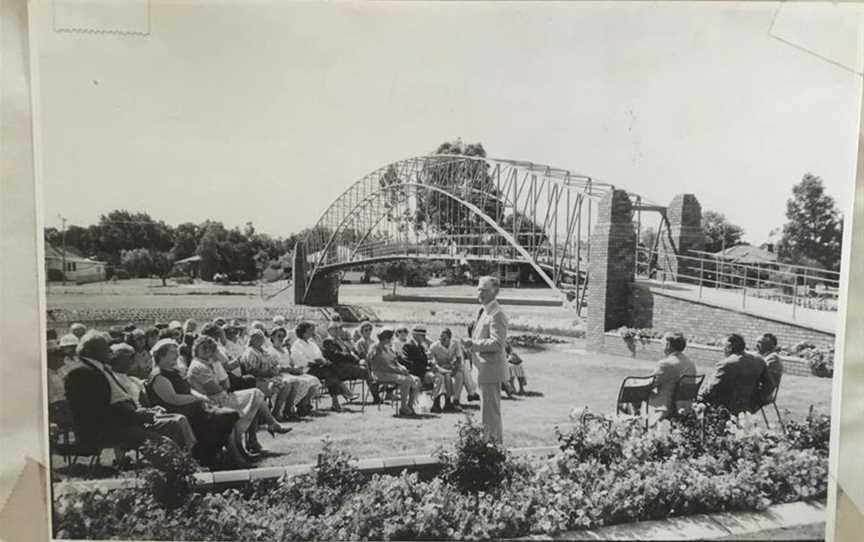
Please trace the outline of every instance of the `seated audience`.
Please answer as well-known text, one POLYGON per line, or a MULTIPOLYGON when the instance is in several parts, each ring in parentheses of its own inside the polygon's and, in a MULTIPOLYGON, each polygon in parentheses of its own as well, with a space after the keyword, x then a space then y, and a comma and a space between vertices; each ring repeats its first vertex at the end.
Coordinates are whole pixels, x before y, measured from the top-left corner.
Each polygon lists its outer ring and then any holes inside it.
POLYGON ((249 467, 235 439, 229 438, 240 416, 238 411, 218 406, 204 395, 193 391, 177 366, 178 346, 173 340, 167 339, 158 342, 151 351, 155 365, 155 370, 145 386, 151 404, 159 406, 170 412, 184 415, 191 425, 197 439, 192 451, 193 456, 203 465, 212 469, 219 465, 219 456, 224 446, 227 448, 231 466, 235 468, 244 468, 249 467))
POLYGON ((158 444, 172 441, 149 429, 155 418, 151 411, 136 408, 132 396, 119 384, 119 380, 110 366, 111 357, 110 336, 106 333, 91 330, 81 338, 77 350, 80 363, 68 373, 65 382, 66 399, 72 416, 76 436, 81 444, 91 448, 122 447, 126 449, 136 449, 147 441, 158 444))
POLYGON ((505 346, 505 352, 507 356, 508 370, 508 384, 513 393, 524 396, 527 380, 523 365, 523 360, 513 349, 509 341, 505 346), (515 387, 518 382, 518 391, 515 387))
POLYGON ((55 424, 61 428, 67 428, 72 426, 72 417, 66 399, 64 384, 65 370, 65 354, 56 340, 49 340, 46 347, 47 351, 47 391, 49 422, 55 424))
POLYGON ((150 327, 145 330, 145 346, 148 351, 152 349, 159 340, 160 330, 154 326, 155 327, 150 327))
POLYGON ((686 346, 686 340, 682 333, 667 333, 664 337, 665 344, 664 351, 666 357, 660 360, 651 375, 654 376, 654 389, 648 403, 658 414, 660 419, 666 418, 675 413, 676 406, 673 402, 673 396, 678 381, 682 375, 697 375, 694 363, 683 353, 686 346))
POLYGON ((193 359, 188 368, 187 378, 192 388, 210 399, 219 406, 231 408, 239 412, 241 416, 235 426, 236 436, 246 434, 246 450, 254 454, 264 450, 257 439, 258 419, 259 413, 268 425, 268 431, 273 437, 277 433, 287 433, 292 429, 284 427, 274 418, 260 389, 231 390, 228 376, 220 362, 216 360, 217 348, 216 341, 211 337, 204 335, 197 339, 192 351, 193 359))
POLYGON ((399 387, 401 403, 399 415, 412 416, 416 414, 414 407, 422 385, 418 377, 411 375, 407 368, 397 362, 397 356, 393 349, 394 331, 389 328, 382 328, 377 334, 377 341, 371 348, 367 359, 370 367, 377 381, 381 383, 393 383, 399 387))
POLYGON ((452 339, 452 331, 446 328, 441 331, 438 340, 431 345, 430 350, 432 371, 437 374, 436 384, 433 394, 433 405, 431 411, 436 413, 441 412, 457 412, 461 410, 459 403, 459 396, 457 392, 461 391, 463 377, 462 366, 464 360, 461 345, 452 339), (443 408, 440 402, 442 396, 444 400, 443 408))
POLYGON ((392 344, 392 348, 399 358, 402 364, 402 348, 409 340, 410 332, 407 326, 402 325, 395 328, 393 341, 392 344))
POLYGON ((331 410, 337 412, 342 411, 338 398, 341 394, 349 402, 356 399, 350 392, 337 373, 333 363, 325 358, 323 353, 315 341, 316 330, 315 325, 310 322, 301 322, 296 327, 297 338, 292 345, 290 355, 295 367, 316 377, 324 383, 331 397, 331 410))
POLYGON ((745 411, 750 412, 758 408, 760 398, 766 396, 774 389, 764 360, 760 357, 746 352, 746 347, 743 337, 737 334, 732 334, 727 337, 724 350, 726 357, 717 364, 712 380, 700 393, 700 400, 706 404, 725 407, 733 416, 745 411))
POLYGON ((276 356, 272 356, 269 352, 273 347, 265 351, 264 346, 265 337, 264 332, 257 328, 252 330, 249 337, 249 343, 240 359, 241 365, 245 374, 249 374, 255 377, 257 386, 267 398, 273 398, 273 411, 278 419, 282 417, 286 402, 292 401, 297 394, 299 381, 282 378, 280 368, 276 356))
POLYGON ((231 357, 226 346, 227 340, 223 329, 213 323, 208 323, 202 327, 201 334, 211 337, 216 341, 217 349, 214 359, 220 363, 227 374, 231 391, 236 390, 248 389, 258 387, 258 382, 255 376, 250 374, 244 374, 241 365, 240 358, 245 350, 245 346, 238 357, 231 357))
POLYGON ((111 346, 112 355, 111 366, 118 383, 130 396, 136 409, 149 410, 155 418, 148 428, 174 441, 185 451, 191 451, 197 441, 191 426, 185 416, 178 414, 172 414, 160 407, 150 408, 149 399, 146 394, 144 384, 141 380, 127 374, 133 363, 134 348, 125 343, 119 343, 111 346))
POLYGON ((293 391, 282 410, 274 406, 274 411, 277 417, 282 416, 290 419, 294 419, 311 414, 312 410, 312 401, 320 389, 321 383, 315 376, 306 373, 294 365, 289 352, 285 345, 288 333, 285 327, 276 327, 271 332, 272 349, 268 352, 276 361, 281 377, 293 391))

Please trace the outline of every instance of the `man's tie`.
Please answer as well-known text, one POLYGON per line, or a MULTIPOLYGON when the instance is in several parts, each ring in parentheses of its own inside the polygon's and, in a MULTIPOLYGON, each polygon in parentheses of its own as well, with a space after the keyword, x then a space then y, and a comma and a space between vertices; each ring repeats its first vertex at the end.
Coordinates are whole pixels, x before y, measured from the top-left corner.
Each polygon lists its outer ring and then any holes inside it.
POLYGON ((476 332, 479 321, 483 315, 485 310, 485 307, 481 307, 478 312, 477 316, 473 325, 471 329, 472 331, 471 336, 474 337, 476 332))

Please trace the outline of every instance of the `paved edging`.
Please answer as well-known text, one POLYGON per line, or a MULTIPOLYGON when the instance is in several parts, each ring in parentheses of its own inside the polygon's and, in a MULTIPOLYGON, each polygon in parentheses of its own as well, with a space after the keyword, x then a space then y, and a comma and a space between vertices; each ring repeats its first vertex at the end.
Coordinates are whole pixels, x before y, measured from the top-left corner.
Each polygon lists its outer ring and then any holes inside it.
POLYGON ((636 522, 586 530, 567 531, 553 535, 534 535, 514 540, 712 540, 769 530, 825 523, 825 503, 813 501, 800 501, 770 506, 765 511, 751 512, 731 512, 674 517, 663 520, 636 522))

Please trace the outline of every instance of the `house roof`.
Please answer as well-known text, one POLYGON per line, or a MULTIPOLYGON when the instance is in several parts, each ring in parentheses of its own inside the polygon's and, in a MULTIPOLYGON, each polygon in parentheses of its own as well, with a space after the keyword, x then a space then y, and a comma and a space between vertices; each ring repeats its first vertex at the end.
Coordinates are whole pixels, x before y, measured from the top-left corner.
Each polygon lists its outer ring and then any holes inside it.
POLYGON ((777 263, 777 254, 756 246, 742 244, 725 249, 714 254, 719 258, 728 261, 739 263, 755 264, 766 263, 777 263))
POLYGON ((195 255, 176 261, 175 264, 189 263, 201 261, 201 256, 199 255, 195 255))
MULTIPOLYGON (((56 247, 46 242, 45 249, 45 259, 55 259, 62 260, 64 257, 64 250, 56 247)), ((82 256, 72 249, 67 247, 65 250, 65 257, 67 261, 78 261, 100 263, 106 263, 82 256)))

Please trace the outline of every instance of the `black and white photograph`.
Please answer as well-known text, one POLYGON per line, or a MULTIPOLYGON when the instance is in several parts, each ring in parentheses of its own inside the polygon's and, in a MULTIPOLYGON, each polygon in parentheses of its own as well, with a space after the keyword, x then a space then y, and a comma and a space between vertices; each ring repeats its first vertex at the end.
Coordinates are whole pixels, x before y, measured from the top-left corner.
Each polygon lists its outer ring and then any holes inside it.
POLYGON ((28 1, 30 70, 43 357, 14 361, 42 368, 44 462, 51 537, 60 540, 244 541, 335 540, 825 540, 829 511, 829 469, 847 278, 864 61, 860 5, 822 2, 320 2, 153 0, 28 1))

